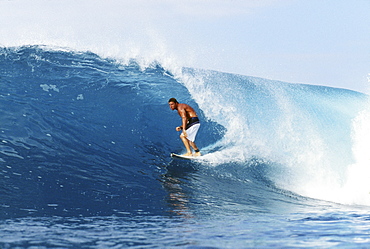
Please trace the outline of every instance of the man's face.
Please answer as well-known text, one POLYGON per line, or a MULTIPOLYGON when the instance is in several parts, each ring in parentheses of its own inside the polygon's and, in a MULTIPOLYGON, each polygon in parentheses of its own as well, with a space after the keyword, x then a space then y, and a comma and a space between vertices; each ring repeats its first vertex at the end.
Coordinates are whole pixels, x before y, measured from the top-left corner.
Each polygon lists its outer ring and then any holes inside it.
POLYGON ((175 110, 177 108, 177 104, 173 102, 169 102, 169 106, 171 110, 175 110))

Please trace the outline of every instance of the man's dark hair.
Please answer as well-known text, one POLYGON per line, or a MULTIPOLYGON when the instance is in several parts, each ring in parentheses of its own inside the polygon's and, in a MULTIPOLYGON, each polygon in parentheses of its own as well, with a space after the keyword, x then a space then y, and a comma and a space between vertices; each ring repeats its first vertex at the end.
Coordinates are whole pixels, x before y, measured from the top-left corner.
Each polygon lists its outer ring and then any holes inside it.
POLYGON ((177 98, 170 98, 168 102, 172 102, 177 103, 179 102, 175 99, 177 98))

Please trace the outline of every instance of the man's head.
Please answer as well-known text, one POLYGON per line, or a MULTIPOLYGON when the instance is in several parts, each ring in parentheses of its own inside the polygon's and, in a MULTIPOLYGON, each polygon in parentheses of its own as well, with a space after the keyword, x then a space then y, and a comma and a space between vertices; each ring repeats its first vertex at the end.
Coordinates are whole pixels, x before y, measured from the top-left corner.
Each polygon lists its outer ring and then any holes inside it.
POLYGON ((178 101, 174 98, 170 98, 172 99, 169 99, 168 103, 171 109, 172 110, 173 110, 177 109, 178 101))

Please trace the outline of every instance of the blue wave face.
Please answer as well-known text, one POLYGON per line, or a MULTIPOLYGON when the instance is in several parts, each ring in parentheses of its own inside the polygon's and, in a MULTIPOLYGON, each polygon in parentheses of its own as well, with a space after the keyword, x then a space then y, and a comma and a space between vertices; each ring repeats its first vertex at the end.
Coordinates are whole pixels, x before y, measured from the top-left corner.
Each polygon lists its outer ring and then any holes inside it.
MULTIPOLYGON (((188 190, 178 190, 177 181, 195 177, 199 183, 189 183, 189 188, 198 191, 202 201, 209 198, 241 203, 270 203, 265 199, 259 199, 262 187, 266 198, 288 191, 315 197, 310 186, 318 183, 328 172, 341 181, 346 181, 346 167, 354 162, 352 155, 352 121, 362 109, 367 100, 367 96, 354 92, 330 88, 289 84, 250 77, 184 68, 181 75, 174 75, 155 63, 143 69, 133 60, 125 66, 113 60, 103 59, 94 54, 62 51, 36 47, 4 48, 0 50, 0 124, 1 196, 0 209, 4 217, 31 215, 87 216, 137 212, 159 214, 183 208, 185 204, 181 199, 188 190), (169 152, 179 152, 184 150, 175 128, 180 122, 180 117, 169 109, 167 101, 174 96, 181 102, 188 103, 196 109, 203 124, 196 142, 205 155, 205 160, 199 163, 172 161, 169 157, 169 152), (250 194, 243 196, 245 188, 250 194), (235 194, 235 188, 242 189, 235 194)), ((264 209, 264 204, 249 209, 264 209)))
MULTIPOLYGON (((104 60, 93 54, 52 51, 38 47, 23 47, 19 48, 4 49, 0 50, 1 83, 0 88, 1 122, 1 158, 2 170, 1 174, 2 210, 11 216, 28 212, 67 215, 111 214, 112 210, 123 211, 145 210, 152 212, 162 212, 163 207, 160 203, 165 193, 158 181, 160 168, 167 163, 170 152, 181 148, 174 127, 180 122, 176 114, 170 111, 167 102, 170 97, 177 96, 196 106, 185 87, 178 83, 171 75, 157 64, 142 71, 134 61, 125 67, 109 60, 104 60)), ((203 126, 211 135, 208 143, 218 138, 217 131, 212 134, 215 124, 203 126)))

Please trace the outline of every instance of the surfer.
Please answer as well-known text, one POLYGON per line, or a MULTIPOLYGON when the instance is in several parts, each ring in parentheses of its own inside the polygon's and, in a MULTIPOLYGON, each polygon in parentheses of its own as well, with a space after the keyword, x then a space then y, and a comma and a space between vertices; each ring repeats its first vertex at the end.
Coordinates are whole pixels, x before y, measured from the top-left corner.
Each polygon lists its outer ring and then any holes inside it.
POLYGON ((200 125, 199 119, 195 111, 192 107, 188 105, 183 103, 179 103, 175 98, 171 98, 168 102, 169 106, 171 110, 177 110, 179 115, 182 119, 182 125, 175 128, 177 132, 182 130, 180 137, 184 144, 187 151, 188 152, 182 156, 199 156, 201 155, 200 151, 194 142, 197 133, 199 129, 200 125), (193 155, 190 147, 194 148, 194 155, 193 155))

